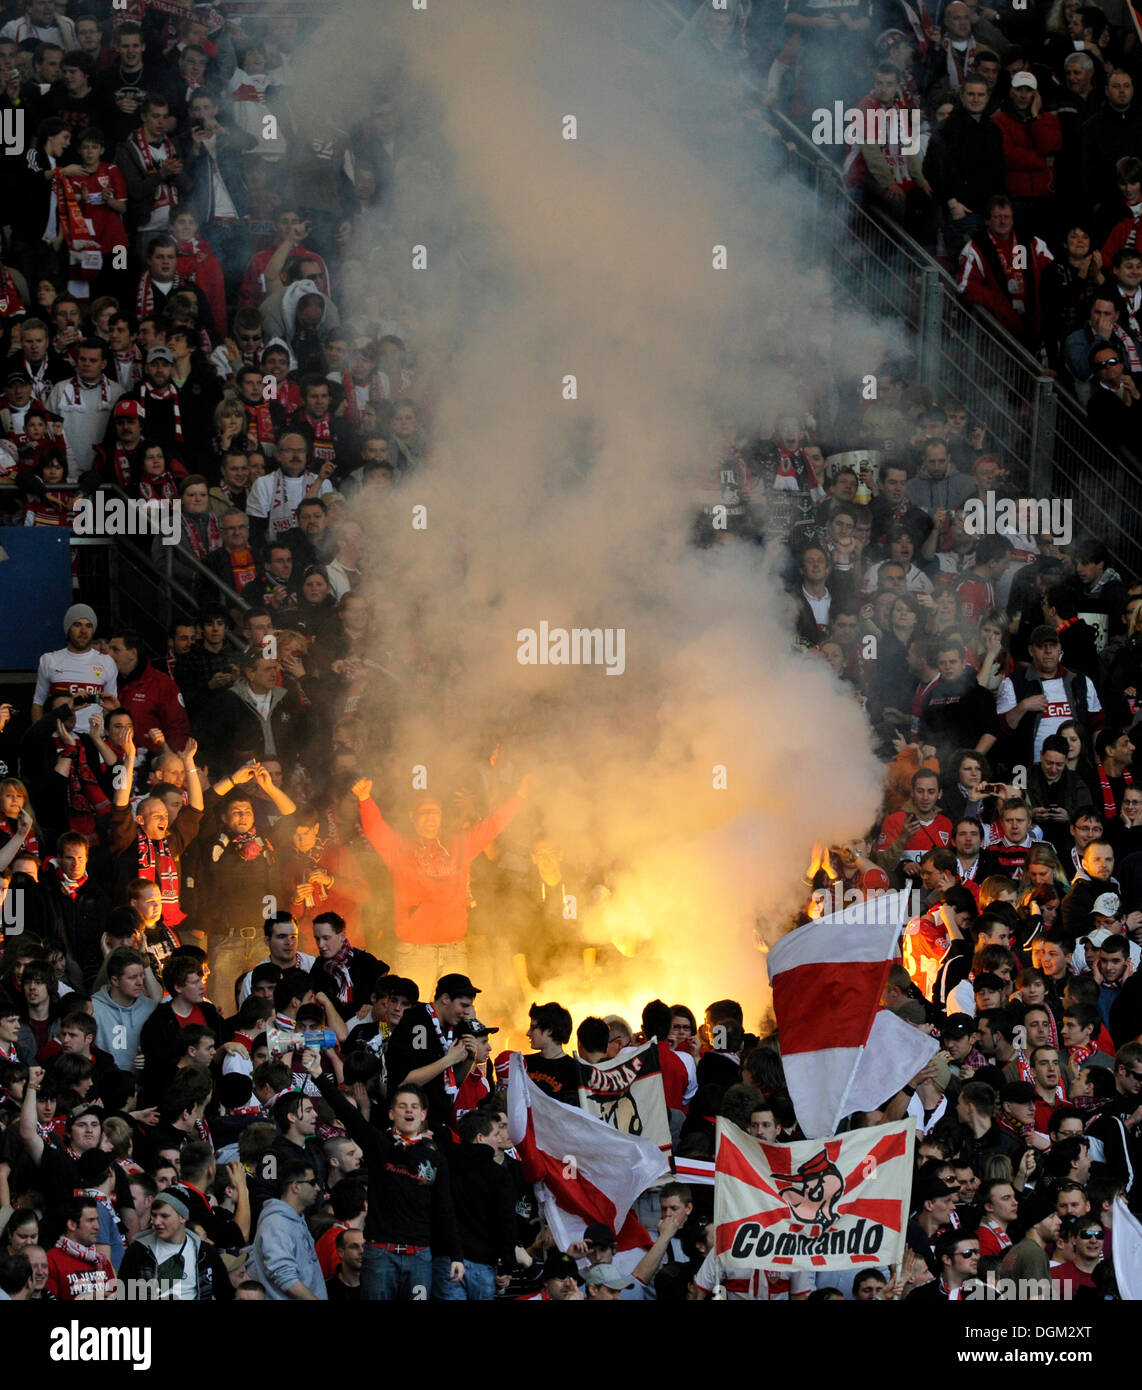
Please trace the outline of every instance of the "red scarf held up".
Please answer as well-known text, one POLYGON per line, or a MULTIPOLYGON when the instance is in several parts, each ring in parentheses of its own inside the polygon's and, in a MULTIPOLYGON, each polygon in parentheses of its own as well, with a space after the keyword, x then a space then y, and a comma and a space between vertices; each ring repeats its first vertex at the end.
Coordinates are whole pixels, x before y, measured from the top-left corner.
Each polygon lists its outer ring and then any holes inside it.
POLYGON ((53 738, 57 754, 66 752, 71 754, 68 784, 68 803, 71 811, 84 816, 100 816, 109 813, 111 804, 90 766, 82 740, 78 740, 73 747, 69 747, 58 735, 53 738))
POLYGON ((181 909, 179 903, 179 874, 176 862, 166 839, 153 841, 140 829, 137 834, 137 845, 139 865, 138 876, 158 885, 162 899, 162 918, 167 925, 176 926, 184 920, 186 915, 181 909))
POLYGON ((14 317, 24 312, 24 306, 15 281, 6 268, 0 266, 0 318, 14 317))
MULTIPOLYGON (((1103 798, 1103 816, 1104 822, 1117 817, 1118 811, 1114 793, 1107 774, 1101 762, 1097 766, 1098 775, 1103 798)), ((1129 769, 1125 769, 1122 774, 1125 786, 1132 786, 1133 782, 1129 769)))

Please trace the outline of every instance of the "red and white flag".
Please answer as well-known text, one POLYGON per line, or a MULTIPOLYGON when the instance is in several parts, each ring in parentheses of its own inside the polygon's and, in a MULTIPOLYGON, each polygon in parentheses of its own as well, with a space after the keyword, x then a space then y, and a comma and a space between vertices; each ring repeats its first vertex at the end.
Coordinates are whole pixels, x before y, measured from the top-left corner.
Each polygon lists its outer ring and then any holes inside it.
POLYGON ((878 1007, 903 924, 909 914, 910 895, 903 891, 856 904, 791 931, 766 956, 787 1087, 803 1134, 815 1138, 834 1134, 843 1115, 878 1107, 914 1077, 936 1053, 939 1042, 878 1007))
POLYGON ((639 1195, 670 1171, 668 1159, 652 1141, 624 1133, 581 1109, 552 1099, 530 1080, 519 1054, 512 1055, 508 1088, 508 1116, 511 1139, 518 1152, 527 1180, 537 1185, 536 1191, 559 1250, 581 1239, 587 1224, 602 1223, 617 1231, 620 1250, 649 1247, 653 1242, 630 1210, 639 1195))
POLYGON ((725 1269, 738 1267, 780 1270, 832 1270, 897 1264, 903 1255, 913 1171, 914 1119, 858 1130, 827 1139, 763 1145, 725 1119, 718 1118, 714 1207, 717 1257, 725 1269))

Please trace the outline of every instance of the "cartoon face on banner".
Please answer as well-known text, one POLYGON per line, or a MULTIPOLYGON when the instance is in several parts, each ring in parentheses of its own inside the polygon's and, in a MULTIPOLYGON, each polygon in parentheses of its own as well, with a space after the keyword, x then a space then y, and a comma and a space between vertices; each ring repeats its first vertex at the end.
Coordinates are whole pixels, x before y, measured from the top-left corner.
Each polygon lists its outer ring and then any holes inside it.
POLYGON ((780 1145, 762 1144, 725 1120, 718 1119, 715 1173, 716 1254, 728 1264, 776 1271, 857 1269, 863 1266, 894 1264, 902 1257, 909 1207, 915 1127, 914 1120, 853 1131, 839 1136, 780 1145))
POLYGON ((822 1150, 807 1162, 801 1164, 795 1176, 778 1186, 778 1193, 786 1202, 794 1219, 807 1224, 816 1224, 823 1232, 836 1222, 838 1201, 845 1189, 844 1180, 836 1167, 829 1159, 827 1151, 822 1150))

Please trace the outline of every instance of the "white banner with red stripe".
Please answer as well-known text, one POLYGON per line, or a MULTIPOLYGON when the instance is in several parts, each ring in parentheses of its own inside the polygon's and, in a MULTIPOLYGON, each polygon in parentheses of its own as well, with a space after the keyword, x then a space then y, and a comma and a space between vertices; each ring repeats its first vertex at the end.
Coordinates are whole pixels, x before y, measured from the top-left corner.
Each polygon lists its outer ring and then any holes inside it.
POLYGON ((775 1145, 762 1144, 721 1117, 717 1122, 716 1174, 714 1204, 717 1255, 729 1265, 775 1270, 828 1271, 897 1264, 903 1255, 913 1171, 914 1120, 862 1129, 826 1139, 775 1145))
POLYGON ((587 1225, 601 1222, 617 1232, 620 1250, 648 1246, 653 1242, 630 1210, 640 1194, 670 1170, 667 1156, 652 1141, 623 1133, 580 1108, 552 1099, 529 1078, 519 1054, 512 1054, 509 1071, 508 1098, 509 1131, 528 1181, 536 1185, 536 1193, 559 1249, 566 1250, 570 1244, 581 1239, 587 1225))
POLYGON ((795 929, 777 942, 767 958, 782 1059, 788 1089, 802 1133, 812 1137, 832 1135, 844 1115, 881 1106, 923 1069, 938 1049, 937 1039, 878 1009, 903 925, 909 914, 910 894, 904 891, 869 900, 795 929))

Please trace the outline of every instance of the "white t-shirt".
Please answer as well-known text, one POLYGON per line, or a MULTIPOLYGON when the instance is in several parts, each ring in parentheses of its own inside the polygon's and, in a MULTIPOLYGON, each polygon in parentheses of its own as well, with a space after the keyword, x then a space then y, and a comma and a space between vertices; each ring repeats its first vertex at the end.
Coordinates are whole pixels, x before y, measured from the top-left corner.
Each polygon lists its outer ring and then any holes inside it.
MULTIPOLYGON (((1042 693, 1046 696, 1047 705, 1039 721, 1032 752, 1032 760, 1038 763, 1044 740, 1058 731, 1062 724, 1075 717, 1071 709, 1063 679, 1057 678, 1042 681, 1042 693)), ((996 706, 997 714, 1002 715, 1014 709, 1018 703, 1011 678, 1005 678, 1000 686, 996 706)), ((1101 705, 1091 679, 1086 677, 1086 694, 1088 710, 1091 714, 1101 712, 1101 705)))
MULTIPOLYGON (((113 660, 93 648, 84 653, 75 653, 66 647, 42 654, 38 667, 33 703, 42 706, 50 694, 62 692, 77 695, 117 695, 117 669, 113 660)), ((92 713, 99 709, 98 704, 80 706, 76 711, 76 733, 87 733, 92 713)))
POLYGON ((710 1251, 694 1278, 694 1284, 710 1293, 721 1284, 726 1290, 726 1301, 790 1301, 791 1295, 808 1294, 816 1284, 812 1273, 796 1271, 787 1274, 731 1265, 724 1257, 719 1260, 715 1251, 710 1251), (772 1291, 771 1284, 778 1286, 780 1291, 772 1291))
MULTIPOLYGON (((268 519, 268 539, 296 526, 296 508, 305 497, 306 489, 316 476, 308 471, 297 477, 288 477, 279 470, 275 470, 255 480, 248 493, 246 510, 249 517, 268 519)), ((320 495, 334 490, 327 478, 318 489, 320 495)))
POLYGON ((115 404, 124 393, 123 388, 118 382, 102 378, 92 387, 85 387, 77 376, 56 384, 52 389, 47 403, 49 410, 61 417, 63 431, 67 444, 69 466, 68 481, 74 482, 91 466, 95 448, 104 438, 115 404))

